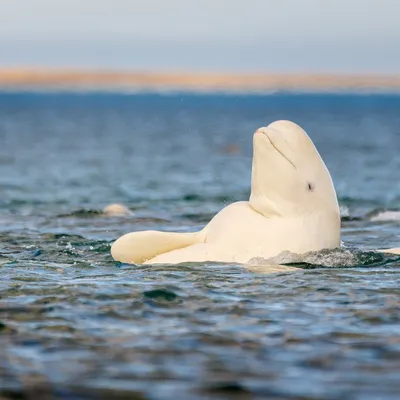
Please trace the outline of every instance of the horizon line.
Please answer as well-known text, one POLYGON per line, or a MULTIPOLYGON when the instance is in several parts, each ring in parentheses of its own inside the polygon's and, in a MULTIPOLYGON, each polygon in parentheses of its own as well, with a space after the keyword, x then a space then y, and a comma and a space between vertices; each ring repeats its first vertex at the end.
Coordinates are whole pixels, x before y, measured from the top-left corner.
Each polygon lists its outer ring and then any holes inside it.
POLYGON ((82 68, 26 67, 0 67, 0 88, 14 88, 33 89, 38 87, 46 89, 61 89, 65 88, 71 90, 90 89, 163 90, 172 90, 213 91, 217 90, 234 91, 266 91, 283 90, 294 91, 359 90, 381 90, 400 91, 400 73, 353 73, 299 72, 295 73, 257 72, 226 72, 166 71, 152 71, 140 69, 82 68))

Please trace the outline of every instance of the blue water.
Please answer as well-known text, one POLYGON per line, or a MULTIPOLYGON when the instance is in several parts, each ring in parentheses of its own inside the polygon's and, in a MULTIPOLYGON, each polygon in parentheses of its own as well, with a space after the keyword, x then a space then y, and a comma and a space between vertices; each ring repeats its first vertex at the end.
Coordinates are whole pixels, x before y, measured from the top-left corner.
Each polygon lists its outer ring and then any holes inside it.
POLYGON ((0 398, 68 398, 209 399, 213 398, 336 399, 397 399, 400 392, 400 258, 371 252, 378 248, 400 246, 400 214, 388 212, 400 210, 400 95, 297 95, 289 94, 259 95, 129 94, 0 93, 0 398), (268 274, 231 265, 189 264, 177 267, 138 267, 114 263, 109 253, 110 243, 125 232, 144 229, 193 230, 200 228, 227 203, 249 197, 253 131, 277 119, 291 119, 307 130, 331 172, 341 205, 343 250, 313 255, 297 272, 268 274), (132 217, 110 218, 102 214, 103 207, 114 202, 126 204, 134 213, 132 217))

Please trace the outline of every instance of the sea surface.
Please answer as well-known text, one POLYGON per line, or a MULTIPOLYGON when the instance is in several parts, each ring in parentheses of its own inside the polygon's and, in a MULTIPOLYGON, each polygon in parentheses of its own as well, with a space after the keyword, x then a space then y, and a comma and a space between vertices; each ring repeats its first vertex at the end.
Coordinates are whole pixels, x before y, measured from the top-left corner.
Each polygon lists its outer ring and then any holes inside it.
POLYGON ((268 95, 73 93, 1 93, 0 98, 0 398, 61 399, 356 399, 400 399, 400 257, 373 252, 378 248, 400 247, 400 95, 378 94, 272 94, 268 95), (124 233, 146 229, 189 231, 199 229, 226 204, 249 197, 253 131, 277 119, 291 119, 307 130, 332 174, 342 210, 342 249, 310 255, 296 264, 299 270, 286 272, 213 263, 172 266, 138 266, 115 263, 110 255, 110 243, 124 233), (134 215, 125 217, 106 217, 102 211, 106 205, 117 202, 127 205, 134 215))

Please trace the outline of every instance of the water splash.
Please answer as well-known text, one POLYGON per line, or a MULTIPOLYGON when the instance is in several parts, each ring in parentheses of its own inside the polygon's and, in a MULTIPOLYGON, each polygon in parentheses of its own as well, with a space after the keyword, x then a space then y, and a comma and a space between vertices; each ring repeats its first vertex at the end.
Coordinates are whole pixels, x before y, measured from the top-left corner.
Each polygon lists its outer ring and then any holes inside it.
MULTIPOLYGON (((355 268, 364 267, 381 264, 385 262, 389 259, 392 261, 393 257, 372 251, 363 251, 359 249, 342 247, 335 249, 328 249, 316 252, 311 252, 303 254, 297 254, 286 251, 279 254, 278 256, 267 259, 259 258, 254 258, 249 261, 249 264, 254 265, 274 265, 295 266, 299 268, 355 268)), ((400 259, 400 257, 395 257, 395 259, 400 259)))

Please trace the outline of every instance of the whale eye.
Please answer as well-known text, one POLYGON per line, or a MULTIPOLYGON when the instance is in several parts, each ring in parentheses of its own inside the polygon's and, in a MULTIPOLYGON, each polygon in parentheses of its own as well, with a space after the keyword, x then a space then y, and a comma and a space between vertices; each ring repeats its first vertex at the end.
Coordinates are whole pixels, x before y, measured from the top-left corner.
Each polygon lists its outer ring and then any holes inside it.
POLYGON ((308 182, 307 187, 308 191, 313 191, 314 189, 314 185, 313 184, 308 182))

